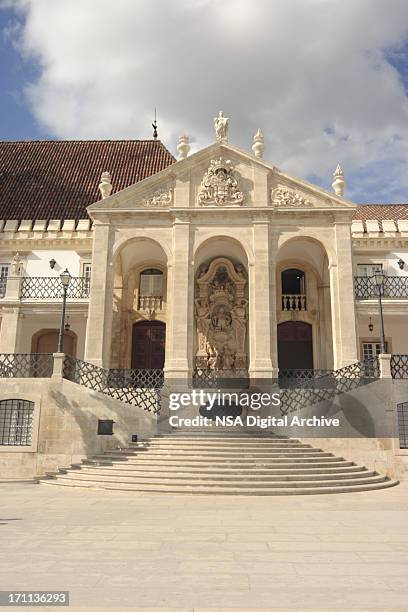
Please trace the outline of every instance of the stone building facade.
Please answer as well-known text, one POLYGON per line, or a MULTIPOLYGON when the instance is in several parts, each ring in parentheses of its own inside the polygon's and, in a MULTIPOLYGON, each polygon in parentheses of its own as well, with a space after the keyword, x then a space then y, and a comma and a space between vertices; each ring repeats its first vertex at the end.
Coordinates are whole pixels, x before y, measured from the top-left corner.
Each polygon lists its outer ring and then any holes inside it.
POLYGON ((65 352, 105 368, 163 369, 168 378, 189 378, 200 370, 247 373, 253 379, 277 377, 279 370, 302 369, 331 370, 377 354, 380 350, 378 303, 373 275, 381 267, 387 278, 382 292, 387 352, 408 353, 407 303, 408 299, 408 205, 356 205, 344 196, 344 179, 340 166, 335 171, 332 193, 285 173, 263 159, 263 138, 260 131, 256 134, 251 152, 240 150, 228 143, 228 123, 216 125, 216 143, 189 156, 188 137, 179 139, 180 158, 177 162, 159 141, 52 142, 46 143, 2 143, 0 197, 2 216, 0 238, 1 298, 0 354, 55 352, 61 313, 61 272, 67 268, 72 277, 68 292, 65 352))

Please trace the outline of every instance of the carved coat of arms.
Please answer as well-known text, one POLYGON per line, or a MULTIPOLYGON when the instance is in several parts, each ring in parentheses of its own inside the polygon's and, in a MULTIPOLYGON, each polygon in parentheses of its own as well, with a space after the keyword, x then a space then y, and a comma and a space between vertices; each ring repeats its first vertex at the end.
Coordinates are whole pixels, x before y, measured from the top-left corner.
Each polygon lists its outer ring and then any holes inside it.
POLYGON ((221 158, 216 160, 212 160, 208 169, 202 181, 198 196, 198 204, 202 206, 241 206, 244 201, 244 194, 240 191, 239 186, 238 179, 233 171, 233 166, 229 160, 225 161, 221 158))

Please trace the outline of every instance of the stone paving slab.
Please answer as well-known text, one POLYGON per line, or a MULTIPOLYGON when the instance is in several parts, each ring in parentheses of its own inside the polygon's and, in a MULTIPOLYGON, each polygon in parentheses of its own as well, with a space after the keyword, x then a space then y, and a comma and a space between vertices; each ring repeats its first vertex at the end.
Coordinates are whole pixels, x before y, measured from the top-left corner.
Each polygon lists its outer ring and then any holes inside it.
MULTIPOLYGON (((292 610, 340 612, 346 610, 408 612, 408 482, 396 487, 377 491, 314 497, 234 497, 142 494, 68 489, 12 483, 0 484, 0 589, 5 590, 70 590, 71 610, 119 610, 219 612, 232 609, 266 611, 292 610)), ((30 607, 19 607, 14 610, 34 610, 30 607)), ((56 611, 50 606, 37 609, 56 611)))

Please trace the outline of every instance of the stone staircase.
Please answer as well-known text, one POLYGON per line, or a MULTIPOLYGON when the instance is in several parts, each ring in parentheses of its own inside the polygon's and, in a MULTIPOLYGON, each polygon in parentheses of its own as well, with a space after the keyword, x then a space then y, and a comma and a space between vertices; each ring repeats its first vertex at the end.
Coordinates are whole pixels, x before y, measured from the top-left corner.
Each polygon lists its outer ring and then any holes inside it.
POLYGON ((51 474, 39 480, 40 484, 112 490, 166 493, 241 495, 290 495, 366 491, 395 486, 398 482, 345 459, 303 443, 298 440, 257 433, 251 434, 219 431, 209 432, 179 431, 171 434, 160 435, 125 448, 106 452, 51 474))

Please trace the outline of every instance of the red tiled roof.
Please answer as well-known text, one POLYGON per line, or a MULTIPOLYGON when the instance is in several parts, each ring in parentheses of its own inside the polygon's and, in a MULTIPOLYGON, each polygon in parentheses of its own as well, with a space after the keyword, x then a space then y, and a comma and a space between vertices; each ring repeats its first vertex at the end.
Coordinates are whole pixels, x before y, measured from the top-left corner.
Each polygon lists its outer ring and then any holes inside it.
POLYGON ((404 220, 408 219, 408 204, 363 204, 358 206, 354 216, 354 220, 360 220, 364 221, 369 220, 376 220, 380 221, 385 220, 404 220))
POLYGON ((100 198, 98 186, 102 172, 107 171, 112 175, 113 192, 119 191, 143 179, 164 169, 176 160, 160 141, 116 140, 114 141, 48 141, 0 142, 0 219, 7 220, 38 219, 72 219, 87 218, 86 207, 100 198))

